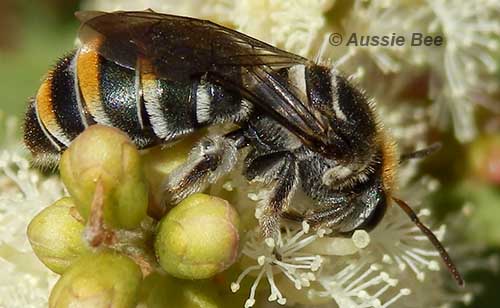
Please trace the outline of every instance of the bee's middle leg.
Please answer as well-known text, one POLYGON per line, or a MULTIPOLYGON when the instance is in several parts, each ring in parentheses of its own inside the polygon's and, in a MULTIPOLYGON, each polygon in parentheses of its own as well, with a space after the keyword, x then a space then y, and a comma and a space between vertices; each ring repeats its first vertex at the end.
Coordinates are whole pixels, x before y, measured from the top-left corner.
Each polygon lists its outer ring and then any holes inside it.
POLYGON ((264 237, 275 237, 279 231, 281 218, 283 214, 289 206, 291 200, 298 186, 299 178, 297 162, 291 153, 287 152, 280 152, 266 155, 256 158, 247 166, 246 175, 249 180, 254 180, 261 181, 267 184, 271 187, 269 194, 264 201, 263 207, 258 218, 261 230, 264 237))
POLYGON ((177 203, 193 193, 202 191, 210 184, 214 183, 224 175, 232 170, 237 161, 238 155, 238 150, 246 145, 242 128, 225 135, 213 135, 202 138, 193 148, 190 153, 186 162, 172 171, 167 178, 163 186, 166 201, 177 203))

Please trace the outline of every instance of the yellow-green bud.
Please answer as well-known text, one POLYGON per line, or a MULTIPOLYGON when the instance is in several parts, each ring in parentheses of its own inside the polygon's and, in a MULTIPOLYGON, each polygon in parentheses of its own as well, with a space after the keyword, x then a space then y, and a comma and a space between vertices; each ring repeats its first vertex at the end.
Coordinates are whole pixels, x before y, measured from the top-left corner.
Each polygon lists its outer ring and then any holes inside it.
POLYGON ((28 227, 28 238, 34 251, 37 256, 48 268, 57 273, 61 274, 78 258, 82 255, 88 253, 90 250, 86 245, 82 238, 82 234, 84 227, 83 223, 77 220, 72 214, 72 210, 75 210, 73 201, 69 198, 62 198, 42 211, 33 218, 28 227))
POLYGON ((180 280, 166 275, 162 275, 158 273, 153 273, 146 278, 141 288, 141 304, 149 308, 214 308, 223 307, 222 302, 217 290, 211 281, 192 281, 180 280))
POLYGON ((162 218, 167 210, 164 206, 163 201, 163 196, 164 192, 162 186, 168 174, 169 174, 177 167, 184 163, 197 138, 196 134, 188 136, 181 141, 167 148, 160 146, 155 147, 146 152, 143 157, 144 165, 144 172, 150 188, 149 207, 148 211, 149 215, 158 219, 162 218))
POLYGON ((50 294, 49 303, 50 308, 82 307, 97 308, 103 307, 124 308, 129 308, 136 307, 140 284, 142 280, 142 274, 139 268, 132 260, 125 256, 116 253, 108 252, 102 252, 95 255, 88 255, 81 258, 69 267, 56 284, 50 294))
POLYGON ((60 163, 61 177, 69 192, 74 199, 78 210, 85 219, 89 218, 91 206, 95 196, 96 185, 102 185, 104 221, 112 227, 125 228, 136 228, 146 215, 148 196, 147 184, 141 166, 140 154, 127 135, 115 128, 99 125, 93 125, 87 129, 74 140, 62 156, 60 163))
POLYGON ((469 153, 468 157, 469 163, 469 169, 474 177, 487 183, 500 186, 500 134, 496 134, 484 135, 476 139, 468 148, 469 153))
POLYGON ((173 276, 186 279, 201 279, 208 278, 228 268, 236 259, 238 252, 239 236, 238 231, 239 221, 238 214, 228 202, 222 199, 204 194, 194 194, 181 202, 164 217, 159 225, 155 245, 156 254, 159 262, 163 269, 173 276))

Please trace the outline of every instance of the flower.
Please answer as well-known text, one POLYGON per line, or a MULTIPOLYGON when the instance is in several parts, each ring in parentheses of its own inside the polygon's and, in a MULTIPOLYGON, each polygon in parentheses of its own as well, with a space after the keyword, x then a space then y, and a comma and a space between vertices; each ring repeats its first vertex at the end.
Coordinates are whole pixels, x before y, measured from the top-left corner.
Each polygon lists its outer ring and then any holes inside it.
POLYGON ((17 118, 13 116, 8 115, 4 112, 0 110, 0 149, 6 151, 4 150, 9 150, 15 152, 22 152, 23 148, 20 141, 17 137, 18 133, 19 122, 17 118))
POLYGON ((316 280, 315 272, 319 270, 323 261, 320 255, 313 255, 303 252, 303 249, 313 242, 315 239, 323 237, 329 230, 321 229, 314 233, 309 233, 309 226, 304 222, 300 228, 291 228, 285 225, 285 231, 280 233, 276 241, 272 238, 268 238, 262 241, 260 230, 256 229, 250 234, 242 253, 245 256, 257 262, 257 264, 247 267, 238 277, 236 281, 231 284, 231 290, 236 293, 240 288, 240 284, 243 279, 253 271, 258 272, 257 277, 251 287, 249 297, 245 303, 245 308, 252 307, 255 303, 255 292, 264 274, 269 284, 271 293, 267 300, 276 302, 281 305, 286 304, 286 299, 280 291, 275 281, 274 275, 276 271, 288 278, 293 284, 295 288, 300 290, 304 287, 309 287, 311 282, 316 280))
POLYGON ((371 1, 357 0, 350 11, 349 16, 343 19, 342 28, 347 34, 354 33, 361 35, 404 35, 408 42, 413 32, 443 37, 445 44, 439 47, 412 47, 410 43, 402 46, 373 46, 361 47, 353 46, 330 51, 344 62, 346 57, 351 63, 346 69, 354 73, 360 65, 366 70, 373 70, 371 63, 375 64, 382 73, 391 81, 390 86, 397 96, 398 87, 404 89, 402 85, 414 82, 423 69, 429 70, 427 97, 433 101, 432 113, 434 123, 441 127, 446 127, 448 122, 447 117, 450 113, 456 138, 462 142, 471 140, 477 133, 474 117, 475 105, 480 104, 498 112, 499 109, 492 95, 499 92, 497 77, 499 67, 497 56, 500 44, 500 22, 497 17, 500 12, 500 4, 496 1, 486 0, 463 2, 458 0, 418 1, 375 0, 371 1), (404 77, 391 78, 393 72, 404 77))
POLYGON ((359 260, 334 270, 335 274, 322 276, 319 280, 325 291, 319 293, 320 296, 328 297, 332 297, 341 308, 353 308, 374 307, 385 308, 391 306, 402 297, 411 294, 411 289, 403 288, 396 292, 386 292, 390 289, 393 288, 398 284, 398 280, 392 278, 385 272, 381 271, 381 266, 375 263, 370 265, 366 260, 359 260), (386 295, 388 293, 392 294, 383 304, 380 299, 382 295, 386 295))
POLYGON ((242 281, 253 272, 257 275, 250 289, 249 297, 245 303, 245 307, 252 307, 256 302, 256 291, 264 275, 270 287, 269 301, 275 301, 284 306, 287 302, 286 292, 291 292, 284 284, 291 282, 296 290, 302 293, 303 298, 313 304, 321 302, 320 298, 332 298, 341 308, 382 307, 388 307, 411 292, 408 288, 402 288, 396 292, 385 292, 390 288, 395 287, 398 281, 390 277, 387 272, 382 271, 383 266, 375 263, 369 264, 374 260, 373 255, 358 254, 370 243, 370 238, 367 233, 363 231, 355 233, 351 239, 324 236, 332 232, 327 229, 319 229, 315 232, 311 232, 307 223, 303 223, 301 227, 285 225, 284 231, 279 234, 277 241, 269 238, 262 242, 259 231, 255 230, 250 236, 243 250, 243 254, 257 263, 246 267, 231 286, 232 292, 238 292, 242 281), (323 254, 313 254, 318 250, 323 254))
MULTIPOLYGON (((386 222, 382 224, 372 232, 372 244, 379 252, 382 257, 382 262, 389 265, 395 265, 399 270, 403 271, 409 268, 416 276, 418 280, 424 281, 425 277, 425 271, 439 271, 440 267, 438 262, 439 258, 438 252, 432 247, 431 247, 427 238, 405 215, 399 208, 393 208, 385 215, 386 222)), ((429 217, 430 213, 429 209, 421 209, 417 215, 421 218, 429 217)), ((445 229, 443 225, 439 230, 433 231, 441 241, 443 239, 445 229)))
POLYGON ((32 217, 45 206, 50 204, 61 196, 63 192, 61 183, 54 178, 43 179, 36 171, 29 168, 29 162, 13 150, 4 150, 0 155, 0 260, 1 266, 4 270, 0 284, 0 306, 17 307, 40 307, 46 305, 50 288, 55 283, 56 275, 45 268, 32 252, 26 234, 26 229, 32 217))
POLYGON ((323 0, 273 1, 271 0, 261 1, 243 0, 245 1, 235 1, 233 5, 227 13, 231 18, 232 24, 236 25, 236 29, 240 31, 284 49, 304 56, 313 55, 317 52, 313 48, 315 42, 318 38, 325 23, 325 18, 324 14, 333 4, 334 0, 323 0), (262 18, 262 11, 270 12, 265 18, 262 18))
POLYGON ((477 133, 475 129, 473 107, 477 103, 489 104, 493 109, 496 104, 488 103, 488 95, 498 90, 498 84, 496 74, 498 70, 498 61, 495 57, 500 49, 500 22, 497 17, 500 13, 500 5, 497 1, 483 0, 464 3, 456 0, 441 0, 439 1, 426 1, 434 16, 433 21, 429 24, 430 28, 439 28, 445 36, 447 42, 443 56, 443 64, 436 73, 440 78, 444 76, 446 83, 441 90, 432 89, 431 98, 435 99, 437 104, 446 104, 450 110, 457 138, 462 141, 470 141, 477 133))

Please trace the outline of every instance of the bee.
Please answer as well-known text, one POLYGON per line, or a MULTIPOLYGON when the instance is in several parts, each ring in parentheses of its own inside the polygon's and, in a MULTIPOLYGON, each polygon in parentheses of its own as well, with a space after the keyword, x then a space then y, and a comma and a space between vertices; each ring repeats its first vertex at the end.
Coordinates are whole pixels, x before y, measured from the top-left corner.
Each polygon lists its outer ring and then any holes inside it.
POLYGON ((81 22, 79 33, 80 47, 59 61, 40 87, 26 114, 24 136, 25 143, 33 155, 35 163, 45 167, 56 165, 62 152, 85 127, 98 123, 122 129, 140 149, 159 144, 170 144, 205 127, 229 123, 238 126, 233 131, 205 136, 195 145, 186 162, 171 173, 165 181, 165 196, 175 203, 215 182, 234 168, 238 159, 243 161, 245 178, 249 181, 265 183, 270 190, 259 223, 264 237, 276 236, 282 219, 305 221, 313 227, 325 226, 340 234, 349 234, 358 229, 372 230, 383 217, 392 200, 402 208, 435 246, 459 285, 464 282, 448 254, 433 233, 419 221, 418 217, 405 202, 393 196, 396 171, 401 160, 424 152, 399 157, 394 142, 378 120, 374 103, 335 69, 279 49, 253 38, 209 21, 144 11, 140 12, 78 12, 77 16, 81 22), (314 201, 310 209, 303 213, 294 212, 290 205, 292 197, 300 189, 314 201))

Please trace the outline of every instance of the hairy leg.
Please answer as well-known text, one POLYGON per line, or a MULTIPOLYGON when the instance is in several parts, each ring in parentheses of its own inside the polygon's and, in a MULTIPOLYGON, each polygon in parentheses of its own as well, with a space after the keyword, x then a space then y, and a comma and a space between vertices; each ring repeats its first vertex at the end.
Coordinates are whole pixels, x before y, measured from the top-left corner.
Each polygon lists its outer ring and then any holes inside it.
POLYGON ((287 152, 278 152, 255 158, 247 167, 246 174, 247 178, 251 181, 257 181, 267 183, 271 188, 269 194, 262 204, 262 209, 259 214, 259 223, 264 237, 274 237, 279 230, 282 213, 287 209, 292 198, 297 188, 299 180, 298 167, 293 155, 287 152))
POLYGON ((282 214, 283 218, 299 222, 305 221, 314 229, 321 227, 325 227, 334 229, 338 229, 342 227, 343 223, 348 216, 352 214, 353 208, 346 205, 340 205, 337 204, 333 205, 323 205, 322 207, 302 213, 297 212, 288 210, 282 214))
POLYGON ((238 150, 246 145, 241 129, 240 129, 223 136, 208 136, 201 139, 193 148, 190 153, 186 162, 174 170, 167 178, 164 184, 165 200, 178 203, 191 194, 202 191, 210 184, 214 183, 224 175, 232 170, 237 161, 238 150))

